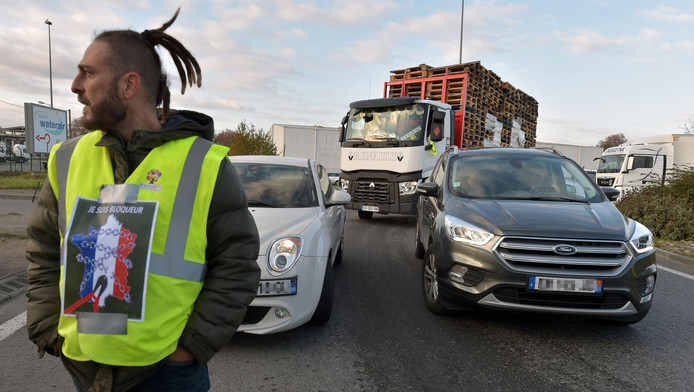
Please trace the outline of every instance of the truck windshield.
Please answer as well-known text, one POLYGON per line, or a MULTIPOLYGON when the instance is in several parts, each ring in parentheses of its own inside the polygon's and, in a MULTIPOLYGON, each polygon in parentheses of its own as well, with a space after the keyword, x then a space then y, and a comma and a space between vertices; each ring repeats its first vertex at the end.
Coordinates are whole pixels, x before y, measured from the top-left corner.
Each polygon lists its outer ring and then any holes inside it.
POLYGON ((421 141, 423 137, 426 117, 426 111, 424 106, 419 103, 408 106, 369 108, 357 108, 351 109, 347 125, 346 140, 387 141, 421 141))
POLYGON ((600 162, 596 173, 618 173, 621 169, 625 158, 625 154, 619 154, 615 155, 605 155, 600 158, 600 162))

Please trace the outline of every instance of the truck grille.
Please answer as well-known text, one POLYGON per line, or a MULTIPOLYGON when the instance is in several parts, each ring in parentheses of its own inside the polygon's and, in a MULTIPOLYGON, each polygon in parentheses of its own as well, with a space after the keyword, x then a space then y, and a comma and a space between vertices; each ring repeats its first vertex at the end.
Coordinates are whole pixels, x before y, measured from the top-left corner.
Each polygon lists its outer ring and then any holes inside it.
POLYGON ((602 177, 604 178, 599 178, 598 177, 597 182, 599 186, 606 186, 611 187, 613 184, 615 180, 615 178, 611 177, 602 177))
POLYGON ((517 272, 537 274, 542 273, 564 275, 601 277, 618 275, 628 264, 632 257, 625 243, 617 241, 600 241, 541 238, 513 237, 504 237, 496 246, 494 251, 507 267, 517 272), (560 245, 575 250, 574 254, 560 254, 555 251, 560 245))
POLYGON ((376 181, 358 181, 356 184, 356 189, 354 199, 357 202, 365 202, 388 203, 390 202, 390 187, 388 182, 376 181))

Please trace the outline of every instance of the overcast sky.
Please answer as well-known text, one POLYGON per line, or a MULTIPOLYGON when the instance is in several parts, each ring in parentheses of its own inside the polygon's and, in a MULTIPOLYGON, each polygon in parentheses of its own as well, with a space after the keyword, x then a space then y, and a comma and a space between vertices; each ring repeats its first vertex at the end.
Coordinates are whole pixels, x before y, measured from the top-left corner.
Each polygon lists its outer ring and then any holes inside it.
MULTIPOLYGON (((202 111, 214 117, 216 130, 233 129, 243 120, 267 131, 274 123, 336 127, 352 101, 381 97, 391 72, 424 63, 436 67, 459 63, 460 47, 461 0, 392 1, 388 0, 192 0, 164 1, 0 0, 0 127, 24 125, 23 102, 50 102, 48 26, 43 21, 50 19, 54 107, 71 110, 73 119, 81 116, 82 108, 69 88, 78 62, 95 34, 106 29, 130 28, 137 31, 159 27, 181 5, 180 17, 167 32, 180 40, 197 58, 202 67, 203 85, 180 94, 180 82, 167 54, 173 107, 202 111)), ((464 9, 463 62, 476 61, 539 101, 537 141, 592 145, 612 134, 623 133, 628 140, 663 133, 681 133, 683 125, 694 119, 694 3, 690 0, 659 1, 653 0, 466 0, 464 9)))

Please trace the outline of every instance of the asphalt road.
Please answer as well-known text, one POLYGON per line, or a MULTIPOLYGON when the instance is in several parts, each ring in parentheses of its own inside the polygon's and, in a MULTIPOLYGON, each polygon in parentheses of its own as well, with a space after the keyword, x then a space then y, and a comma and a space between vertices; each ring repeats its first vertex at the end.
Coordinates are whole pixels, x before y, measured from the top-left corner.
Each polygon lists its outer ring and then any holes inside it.
MULTIPOLYGON (((265 336, 239 334, 209 363, 213 390, 226 391, 559 391, 690 391, 694 382, 694 340, 692 326, 694 322, 694 272, 691 267, 662 263, 656 287, 654 304, 648 316, 638 324, 622 327, 573 317, 477 312, 444 317, 433 315, 426 310, 421 299, 420 278, 421 261, 413 256, 414 218, 399 216, 375 216, 372 221, 361 221, 349 210, 346 229, 344 261, 335 271, 336 291, 333 318, 323 327, 304 326, 284 333, 265 336)), ((72 383, 56 358, 37 359, 34 347, 28 341, 23 328, 0 340, 0 389, 73 391, 72 383)), ((24 297, 18 297, 0 307, 0 339, 6 324, 24 311, 24 297)))

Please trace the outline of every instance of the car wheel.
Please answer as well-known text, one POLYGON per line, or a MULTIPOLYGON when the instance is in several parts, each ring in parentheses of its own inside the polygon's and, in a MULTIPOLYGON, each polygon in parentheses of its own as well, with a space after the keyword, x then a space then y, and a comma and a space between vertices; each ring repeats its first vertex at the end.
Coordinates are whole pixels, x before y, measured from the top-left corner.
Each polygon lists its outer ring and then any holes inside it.
POLYGON ((343 255, 344 241, 344 234, 343 234, 340 241, 339 247, 336 254, 333 264, 334 265, 340 265, 342 262, 343 255))
POLYGON ((420 231, 420 227, 419 218, 417 221, 415 239, 415 256, 420 259, 422 259, 425 253, 425 249, 422 244, 421 240, 420 231))
POLYGON ((436 314, 447 314, 449 311, 442 302, 439 291, 437 270, 435 261, 434 246, 430 246, 425 255, 422 265, 422 286, 424 299, 426 307, 432 312, 436 314))
POLYGON ((369 211, 363 211, 359 210, 358 213, 359 218, 362 219, 371 219, 373 215, 373 212, 369 211))
POLYGON ((309 323, 315 325, 323 325, 330 319, 333 307, 334 289, 334 284, 332 266, 328 264, 327 265, 322 287, 320 300, 309 323))

